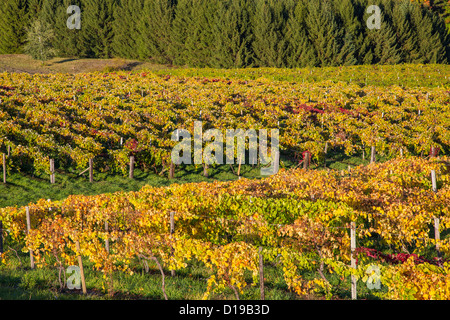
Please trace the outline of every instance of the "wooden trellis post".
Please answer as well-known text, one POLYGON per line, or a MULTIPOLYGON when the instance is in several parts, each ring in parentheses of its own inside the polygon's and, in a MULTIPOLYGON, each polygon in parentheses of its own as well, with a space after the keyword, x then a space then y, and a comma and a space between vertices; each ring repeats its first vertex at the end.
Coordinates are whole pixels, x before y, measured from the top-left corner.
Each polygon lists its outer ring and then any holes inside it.
MULTIPOLYGON (((356 260, 354 256, 354 252, 356 248, 356 223, 352 221, 350 230, 351 240, 351 268, 356 269, 356 260)), ((356 276, 352 274, 351 279, 351 294, 352 300, 356 300, 357 298, 357 283, 356 276)))
POLYGON ((1 219, 0 221, 0 261, 1 261, 3 253, 3 225, 1 219))
POLYGON ((274 174, 278 173, 279 169, 280 159, 280 154, 279 150, 275 152, 274 158, 274 162, 273 166, 274 170, 274 174))
POLYGON ((310 153, 308 152, 306 152, 304 156, 303 168, 307 170, 309 169, 310 161, 310 153))
POLYGON ((434 229, 435 233, 436 249, 438 258, 442 257, 441 256, 440 249, 440 233, 439 228, 440 220, 438 217, 434 217, 434 229))
MULTIPOLYGON (((436 244, 435 244, 438 257, 439 258, 441 257, 440 248, 440 233, 439 228, 440 220, 438 217, 434 217, 434 226, 435 238, 436 244)), ((431 174, 432 186, 432 190, 435 194, 437 191, 437 186, 436 171, 432 169, 431 174)))
POLYGON ((2 158, 3 164, 3 183, 6 184, 6 156, 3 152, 2 158))
POLYGON ((171 160, 169 174, 169 179, 174 179, 175 166, 173 162, 171 160))
MULTIPOLYGON (((175 228, 174 215, 175 214, 174 212, 170 212, 170 235, 171 239, 172 239, 175 232, 175 228)), ((175 277, 175 272, 174 270, 170 270, 172 278, 174 275, 175 277)), ((171 254, 173 256, 174 251, 172 247, 171 254)))
POLYGON ((206 177, 208 177, 209 176, 208 171, 208 164, 205 163, 203 168, 204 168, 203 176, 204 175, 206 177))
POLYGON ((239 159, 238 171, 237 175, 240 176, 240 173, 242 161, 242 154, 240 154, 239 159))
POLYGON ((376 161, 376 148, 377 147, 373 146, 371 148, 371 156, 370 163, 375 163, 376 161))
POLYGON ((89 159, 89 180, 92 184, 93 180, 93 159, 91 159, 93 158, 89 159))
POLYGON ((106 235, 105 244, 105 248, 109 255, 110 250, 109 241, 109 228, 108 221, 105 221, 105 229, 106 235))
POLYGON ((130 165, 129 172, 129 178, 132 179, 134 178, 134 166, 135 160, 134 156, 130 156, 130 163, 129 167, 130 165))
POLYGON ((53 184, 55 183, 55 170, 54 159, 50 159, 50 183, 53 184))
POLYGON ((78 253, 77 257, 80 270, 80 274, 81 278, 82 288, 83 294, 85 294, 87 293, 85 279, 83 265, 80 251, 80 246, 79 241, 76 241, 76 249, 78 253))
POLYGON ((263 262, 262 247, 259 247, 259 272, 260 290, 260 294, 261 300, 265 300, 264 280, 263 262))
MULTIPOLYGON (((26 217, 27 229, 27 233, 28 235, 31 229, 31 222, 29 210, 29 207, 26 207, 26 217)), ((30 250, 30 265, 31 269, 34 269, 35 266, 34 261, 34 257, 33 252, 34 251, 30 250)))
POLYGON ((430 152, 430 157, 435 157, 437 155, 436 148, 437 147, 432 146, 430 152))
POLYGON ((431 172, 432 188, 433 192, 437 193, 437 187, 436 172, 437 171, 433 170, 431 172))

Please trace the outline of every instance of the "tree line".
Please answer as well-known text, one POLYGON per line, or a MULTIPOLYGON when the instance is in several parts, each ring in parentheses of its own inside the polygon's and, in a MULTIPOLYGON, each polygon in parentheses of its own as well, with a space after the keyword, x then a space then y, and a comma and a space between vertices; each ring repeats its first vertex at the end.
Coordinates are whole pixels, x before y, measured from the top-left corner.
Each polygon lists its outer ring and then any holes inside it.
POLYGON ((233 68, 248 67, 290 67, 414 63, 450 63, 450 35, 445 23, 445 17, 423 4, 408 0, 170 0, 0 0, 0 53, 36 52, 45 48, 53 55, 64 57, 84 57, 103 58, 118 57, 151 61, 158 63, 199 67, 233 68), (69 29, 66 23, 70 15, 66 10, 72 4, 81 8, 81 30, 69 29), (381 10, 380 28, 368 28, 367 21, 374 15, 366 9, 372 5, 377 5, 381 10))

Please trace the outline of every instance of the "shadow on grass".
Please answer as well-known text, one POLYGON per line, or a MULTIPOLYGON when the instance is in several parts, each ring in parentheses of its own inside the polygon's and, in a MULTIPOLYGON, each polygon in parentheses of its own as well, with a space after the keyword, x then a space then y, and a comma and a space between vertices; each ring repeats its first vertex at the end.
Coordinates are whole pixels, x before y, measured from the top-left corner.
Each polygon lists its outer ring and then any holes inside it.
POLYGON ((58 64, 67 63, 65 62, 70 62, 75 61, 80 59, 74 58, 67 58, 59 61, 57 61, 54 62, 50 65, 58 64))
MULTIPOLYGON (((138 191, 146 185, 157 187, 169 186, 174 183, 178 184, 220 181, 231 181, 239 179, 238 171, 241 177, 252 179, 261 179, 261 166, 245 164, 241 165, 240 172, 237 164, 211 165, 208 169, 208 177, 203 176, 203 165, 184 165, 176 166, 174 179, 169 179, 167 170, 161 174, 157 174, 153 171, 143 171, 136 167, 134 176, 131 180, 127 174, 121 174, 109 172, 98 173, 94 167, 94 183, 90 183, 87 174, 79 176, 79 171, 72 169, 65 171, 58 169, 56 176, 56 184, 50 185, 48 174, 15 173, 8 176, 7 185, 0 184, 0 207, 13 206, 23 206, 41 199, 62 200, 73 194, 81 194, 89 196, 106 193, 138 191)), ((348 165, 354 166, 368 163, 368 161, 363 161, 360 156, 348 156, 341 150, 331 150, 327 157, 327 168, 338 170, 347 170, 348 165)), ((290 169, 296 167, 297 163, 291 157, 281 155, 280 168, 290 169)), ((317 162, 312 164, 311 169, 323 169, 323 163, 317 162)))

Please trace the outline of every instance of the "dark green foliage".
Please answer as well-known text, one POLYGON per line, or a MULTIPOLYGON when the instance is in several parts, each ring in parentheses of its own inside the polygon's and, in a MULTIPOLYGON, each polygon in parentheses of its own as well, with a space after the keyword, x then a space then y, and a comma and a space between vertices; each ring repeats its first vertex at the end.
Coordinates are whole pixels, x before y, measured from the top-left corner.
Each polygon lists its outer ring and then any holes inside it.
MULTIPOLYGON (((372 57, 372 63, 379 64, 396 64, 402 62, 400 53, 399 44, 397 40, 397 36, 394 29, 391 18, 392 7, 391 7, 389 1, 385 7, 386 1, 381 0, 372 2, 376 5, 380 7, 382 13, 381 18, 381 25, 380 29, 371 29, 367 28, 366 36, 369 42, 369 50, 372 57)), ((368 20, 372 14, 366 12, 364 16, 364 21, 368 20)))
POLYGON ((431 11, 425 8, 415 6, 412 11, 411 15, 412 25, 415 32, 415 36, 417 36, 419 59, 423 63, 448 63, 448 57, 449 39, 448 34, 444 32, 445 28, 443 20, 436 15, 433 15, 431 11))
POLYGON ((54 46, 57 51, 59 56, 66 57, 77 57, 82 55, 83 49, 83 45, 82 34, 84 26, 83 15, 82 13, 81 17, 81 30, 73 29, 69 29, 67 26, 67 21, 71 15, 67 13, 67 8, 71 5, 77 5, 83 10, 82 4, 80 0, 63 0, 61 4, 57 8, 55 12, 55 21, 54 28, 56 37, 54 46))
POLYGON ((368 36, 372 41, 372 45, 373 49, 374 57, 373 63, 382 64, 396 64, 401 62, 401 58, 396 35, 390 23, 382 18, 381 26, 381 30, 369 30, 368 36))
POLYGON ((119 0, 117 6, 113 13, 114 18, 113 25, 113 30, 114 36, 112 41, 113 53, 114 55, 130 59, 135 59, 139 58, 139 54, 136 49, 138 44, 138 39, 140 39, 141 31, 145 31, 139 29, 141 20, 146 18, 151 19, 147 12, 143 12, 144 0, 119 0))
POLYGON ((288 48, 287 65, 294 67, 317 66, 319 62, 318 62, 315 51, 308 37, 308 32, 306 28, 307 6, 304 1, 298 1, 295 6, 291 10, 286 28, 286 36, 288 43, 288 48))
POLYGON ((82 49, 81 54, 86 57, 109 58, 112 56, 113 24, 114 12, 116 5, 116 0, 85 0, 81 3, 83 4, 82 9, 82 49))
POLYGON ((225 1, 220 1, 218 5, 218 10, 217 14, 218 18, 215 25, 214 34, 216 35, 215 46, 212 63, 214 67, 225 68, 240 68, 253 65, 253 52, 251 46, 253 37, 252 36, 250 21, 251 13, 251 2, 247 0, 227 0, 225 1))
POLYGON ((176 1, 172 0, 144 0, 142 15, 138 26, 139 30, 139 34, 137 36, 137 46, 140 59, 146 59, 150 58, 154 61, 160 63, 173 64, 174 57, 171 52, 172 46, 172 24, 175 14, 176 1))
POLYGON ((216 50, 215 45, 215 36, 214 32, 218 17, 217 12, 220 0, 180 0, 177 5, 171 31, 171 42, 169 51, 174 58, 174 64, 191 65, 201 67, 209 66, 213 64, 213 57, 216 50))
POLYGON ((188 57, 186 64, 202 67, 210 66, 212 63, 212 57, 216 51, 215 42, 215 35, 214 31, 218 15, 217 14, 218 4, 220 0, 199 0, 194 2, 191 18, 191 23, 188 27, 187 39, 185 43, 188 57))
POLYGON ((43 4, 43 0, 28 0, 28 4, 27 11, 30 18, 35 17, 39 14, 43 4))
POLYGON ((159 63, 200 67, 236 68, 253 66, 270 67, 293 67, 374 64, 421 63, 450 63, 450 36, 446 24, 450 14, 448 0, 433 0, 427 5, 407 0, 176 0, 0 0, 0 53, 20 53, 24 50, 26 29, 38 19, 54 34, 51 44, 59 56, 108 58, 114 56, 132 59, 148 60, 159 63), (78 5, 81 9, 81 30, 67 28, 68 5, 78 5), (373 14, 366 11, 371 4, 381 7, 381 29, 368 29, 367 22, 373 14))
MULTIPOLYGON (((57 14, 55 14, 63 5, 63 1, 61 0, 42 0, 41 9, 36 12, 33 16, 34 20, 35 19, 39 18, 43 22, 48 24, 54 28, 56 24, 57 18, 57 14)), ((68 17, 66 19, 70 16, 66 15, 64 15, 68 17)), ((63 11, 66 12, 66 10, 63 11)))
POLYGON ((189 54, 186 46, 186 42, 188 38, 189 32, 189 26, 193 25, 192 19, 194 7, 198 1, 188 0, 179 0, 176 7, 174 19, 170 31, 170 42, 169 46, 168 51, 170 55, 173 59, 173 63, 179 65, 185 64, 188 59, 189 54))
POLYGON ((364 58, 368 49, 366 45, 365 47, 364 41, 366 37, 366 26, 363 19, 364 12, 366 8, 361 2, 354 0, 335 0, 336 19, 338 23, 345 32, 344 40, 345 44, 348 48, 347 50, 351 53, 346 60, 344 64, 364 64, 364 58))
POLYGON ((26 29, 28 25, 29 18, 27 10, 27 0, 1 0, 0 11, 0 53, 6 54, 7 53, 21 53, 23 50, 23 46, 25 42, 26 33, 26 29))
POLYGON ((286 40, 285 33, 286 25, 288 18, 288 12, 292 10, 288 7, 293 6, 290 2, 277 0, 257 0, 256 6, 252 21, 252 27, 254 39, 252 47, 255 54, 255 58, 257 66, 278 67, 286 67, 288 41, 286 40))
POLYGON ((397 35, 397 40, 401 61, 407 63, 412 63, 419 62, 420 55, 419 54, 418 41, 412 28, 411 15, 414 5, 409 1, 401 1, 401 3, 394 8, 392 14, 393 24, 395 31, 397 35))
POLYGON ((356 60, 354 57, 355 53, 355 48, 352 42, 352 36, 350 33, 344 34, 345 31, 339 23, 334 12, 332 3, 328 0, 318 2, 310 0, 308 4, 308 15, 306 19, 306 25, 308 32, 308 36, 314 48, 320 65, 332 66, 350 64, 355 64, 356 60))
POLYGON ((431 9, 432 11, 438 13, 444 20, 445 25, 446 23, 447 30, 450 34, 450 1, 446 0, 430 0, 431 9))

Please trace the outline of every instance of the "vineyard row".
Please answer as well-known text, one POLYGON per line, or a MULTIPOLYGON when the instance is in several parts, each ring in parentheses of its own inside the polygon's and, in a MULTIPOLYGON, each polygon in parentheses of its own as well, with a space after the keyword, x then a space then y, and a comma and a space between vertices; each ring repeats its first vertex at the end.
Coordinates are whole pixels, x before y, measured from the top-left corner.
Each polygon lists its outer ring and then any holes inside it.
POLYGON ((357 167, 344 176, 332 171, 281 170, 278 174, 262 180, 241 179, 237 181, 188 184, 159 188, 148 186, 137 192, 119 193, 94 196, 72 196, 65 200, 56 202, 41 201, 29 205, 30 225, 26 234, 26 208, 13 207, 0 209, 0 214, 7 241, 17 242, 27 251, 32 251, 37 265, 44 265, 56 260, 58 267, 76 264, 76 257, 80 255, 88 259, 108 277, 115 270, 134 272, 129 266, 137 259, 156 259, 166 271, 185 269, 193 259, 200 261, 211 271, 205 298, 226 288, 233 288, 240 293, 250 284, 244 276, 248 271, 255 276, 253 283, 257 283, 259 248, 264 247, 263 254, 265 262, 278 261, 283 267, 283 276, 289 288, 300 295, 318 290, 329 294, 332 290, 326 276, 326 272, 359 279, 367 278, 365 271, 375 256, 388 262, 397 257, 402 264, 380 264, 382 283, 389 288, 385 298, 449 298, 450 286, 448 281, 450 244, 449 239, 429 238, 436 229, 443 233, 450 228, 449 196, 450 164, 448 157, 425 159, 410 157, 396 159, 383 163, 357 167), (306 270, 313 270, 324 276, 313 280, 303 279, 302 272, 306 270), (354 240, 358 239, 358 248, 347 230, 354 222, 354 240), (429 176, 433 169, 438 178, 435 184, 429 176), (394 255, 385 254, 385 250, 400 252, 394 255), (352 255, 359 262, 352 268, 352 255), (414 294, 406 289, 412 287, 416 290, 414 294), (441 259, 436 256, 436 245, 441 259), (76 250, 77 241, 82 249, 76 250), (376 255, 375 249, 382 251, 376 255))
POLYGON ((83 171, 88 165, 89 159, 94 159, 97 170, 127 173, 131 155, 139 168, 161 172, 169 170, 171 151, 176 143, 170 136, 176 129, 185 129, 193 136, 194 121, 203 121, 203 131, 214 127, 223 133, 228 129, 279 129, 281 152, 298 159, 307 151, 312 159, 323 163, 331 149, 349 155, 364 154, 367 149, 376 148, 377 154, 389 157, 408 155, 448 154, 450 146, 449 93, 445 88, 417 88, 360 86, 356 84, 327 81, 316 83, 271 82, 263 79, 248 81, 167 76, 144 73, 123 73, 87 74, 82 76, 2 74, 0 78, 3 84, 0 88, 0 148, 11 157, 7 170, 34 170, 51 174, 50 158, 54 160, 54 169, 74 168, 83 171))

